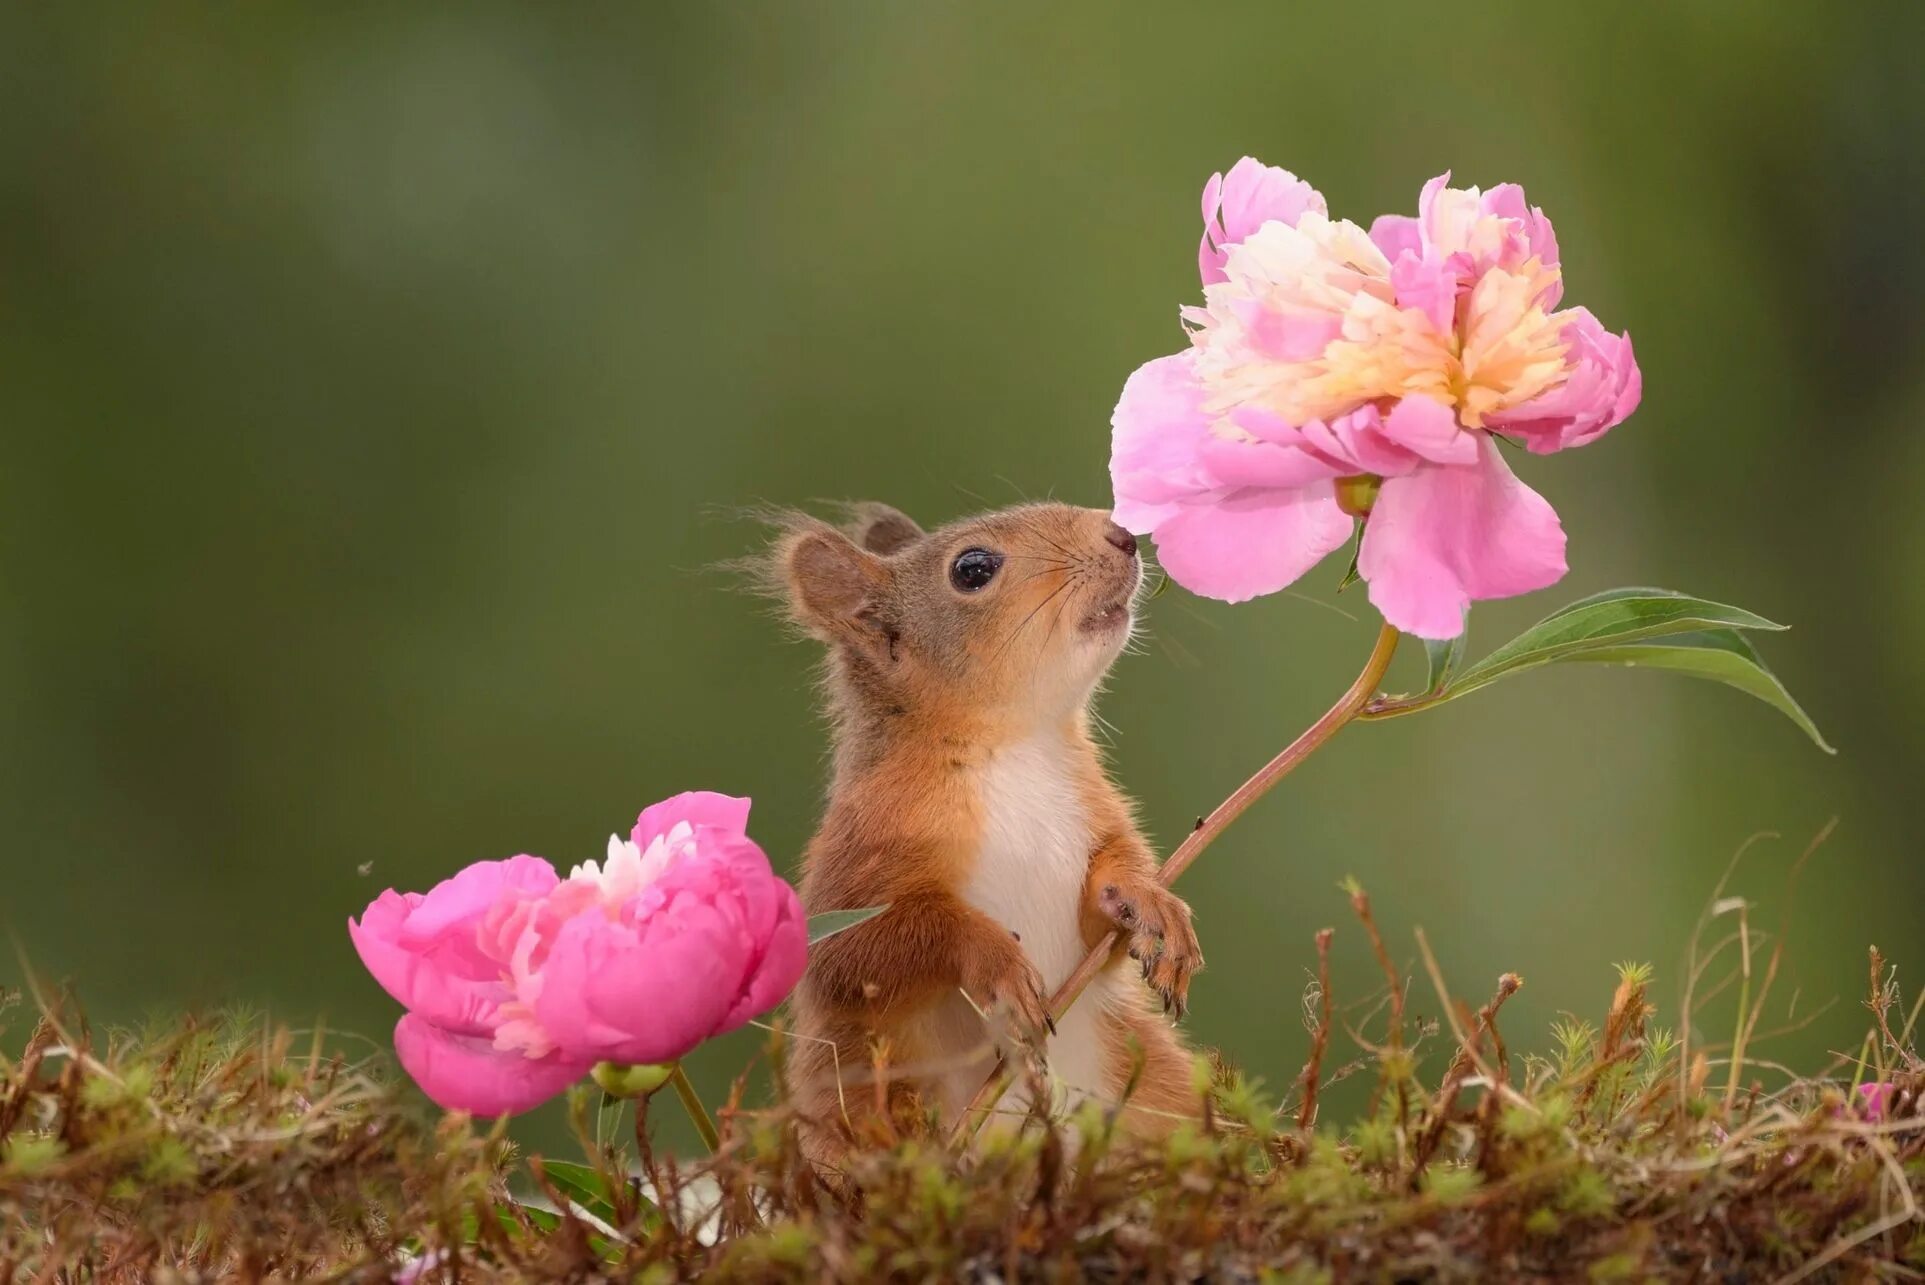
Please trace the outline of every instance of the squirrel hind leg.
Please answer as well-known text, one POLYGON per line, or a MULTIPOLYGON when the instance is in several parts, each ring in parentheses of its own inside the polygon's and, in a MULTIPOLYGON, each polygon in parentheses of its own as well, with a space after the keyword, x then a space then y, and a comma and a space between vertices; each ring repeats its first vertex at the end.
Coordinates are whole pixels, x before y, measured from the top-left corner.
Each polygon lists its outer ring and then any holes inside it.
POLYGON ((825 1023, 791 1044, 786 1090, 804 1154, 820 1170, 838 1170, 851 1151, 891 1146, 906 1137, 940 1137, 932 1125, 932 1111, 922 1083, 898 1067, 893 1044, 859 1021, 825 1023))
POLYGON ((1201 1116, 1201 1100, 1194 1083, 1194 1056, 1163 1017, 1145 1010, 1125 1009, 1104 1014, 1106 1090, 1116 1101, 1128 1094, 1122 1118, 1131 1132, 1148 1137, 1161 1137, 1185 1121, 1195 1120, 1201 1116))

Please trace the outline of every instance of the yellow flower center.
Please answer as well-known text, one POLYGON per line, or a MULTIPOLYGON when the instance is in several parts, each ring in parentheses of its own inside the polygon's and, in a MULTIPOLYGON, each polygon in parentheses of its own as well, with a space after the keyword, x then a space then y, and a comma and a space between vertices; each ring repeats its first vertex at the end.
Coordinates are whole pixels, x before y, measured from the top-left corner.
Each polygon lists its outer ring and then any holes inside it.
POLYGON ((1423 310, 1396 305, 1388 261, 1355 226, 1306 215, 1295 229, 1272 223, 1232 250, 1226 269, 1230 280, 1206 289, 1207 307, 1193 313, 1199 371, 1209 392, 1206 409, 1219 412, 1254 403, 1294 424, 1334 418, 1365 404, 1421 395, 1452 406, 1464 428, 1482 429, 1489 415, 1530 400, 1557 386, 1566 376, 1561 316, 1547 312, 1542 301, 1560 273, 1534 257, 1513 269, 1484 271, 1468 297, 1458 302, 1450 327, 1441 331, 1423 310), (1281 362, 1252 327, 1252 309, 1292 326, 1328 325, 1337 332, 1314 358, 1281 362))

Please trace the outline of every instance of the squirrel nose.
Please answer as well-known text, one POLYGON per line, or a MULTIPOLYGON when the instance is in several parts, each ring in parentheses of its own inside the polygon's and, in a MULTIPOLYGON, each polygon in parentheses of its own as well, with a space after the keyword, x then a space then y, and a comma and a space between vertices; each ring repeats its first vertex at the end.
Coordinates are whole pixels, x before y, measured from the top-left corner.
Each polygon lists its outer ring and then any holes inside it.
POLYGON ((1118 524, 1112 521, 1105 533, 1105 540, 1128 557, 1136 557, 1138 550, 1138 543, 1136 537, 1118 524))

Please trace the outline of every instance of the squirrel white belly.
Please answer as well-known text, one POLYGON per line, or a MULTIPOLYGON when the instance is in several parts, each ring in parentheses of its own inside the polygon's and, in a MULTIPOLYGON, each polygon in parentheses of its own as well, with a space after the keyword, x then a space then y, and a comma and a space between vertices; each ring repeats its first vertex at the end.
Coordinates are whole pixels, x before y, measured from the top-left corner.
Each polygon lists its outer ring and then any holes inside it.
MULTIPOLYGON (((1081 929, 1081 910, 1094 838, 1075 778, 1075 747, 1063 738, 1044 732, 993 752, 977 773, 984 823, 974 868, 962 888, 963 899, 1011 931, 1040 975, 1044 993, 1054 993, 1088 953, 1081 929)), ((1096 1013, 1112 999, 1107 975, 1056 1026, 1046 1045, 1048 1071, 1070 1100, 1105 1093, 1102 1037, 1096 1013)), ((981 1073, 972 1067, 945 1083, 944 1106, 952 1113, 967 1103, 981 1083, 981 1073)))

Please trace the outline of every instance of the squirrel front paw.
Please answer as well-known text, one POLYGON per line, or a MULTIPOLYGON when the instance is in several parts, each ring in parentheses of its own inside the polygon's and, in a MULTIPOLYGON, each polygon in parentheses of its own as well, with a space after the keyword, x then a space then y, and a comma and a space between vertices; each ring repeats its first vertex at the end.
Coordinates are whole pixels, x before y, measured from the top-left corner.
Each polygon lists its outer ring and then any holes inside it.
POLYGON ((1153 879, 1106 883, 1098 890, 1098 910, 1122 932, 1131 958, 1139 962, 1145 980, 1160 994, 1166 1012, 1174 1011, 1179 1018, 1187 1012, 1187 996, 1191 977, 1205 965, 1191 922, 1191 912, 1187 904, 1153 879))
POLYGON ((976 962, 964 987, 993 1023, 1005 1023, 1015 1038, 1039 1052, 1045 1047, 1046 1036, 1056 1032, 1049 1010, 1048 995, 1042 976, 1013 935, 984 958, 976 962))

